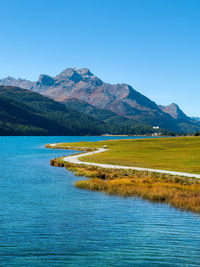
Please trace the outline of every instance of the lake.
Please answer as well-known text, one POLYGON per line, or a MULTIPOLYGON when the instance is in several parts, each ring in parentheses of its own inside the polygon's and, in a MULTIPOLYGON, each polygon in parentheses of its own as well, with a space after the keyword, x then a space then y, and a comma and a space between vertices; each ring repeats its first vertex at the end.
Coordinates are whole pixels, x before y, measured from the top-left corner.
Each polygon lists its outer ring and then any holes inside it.
POLYGON ((83 140, 92 141, 110 139, 119 139, 119 137, 0 137, 0 246, 0 266, 92 266, 190 266, 200 266, 200 216, 189 212, 183 212, 163 204, 156 204, 136 198, 126 198, 111 196, 98 192, 85 191, 74 187, 75 181, 81 179, 64 168, 51 167, 49 163, 53 158, 74 153, 74 151, 44 149, 45 143, 68 142, 83 140))

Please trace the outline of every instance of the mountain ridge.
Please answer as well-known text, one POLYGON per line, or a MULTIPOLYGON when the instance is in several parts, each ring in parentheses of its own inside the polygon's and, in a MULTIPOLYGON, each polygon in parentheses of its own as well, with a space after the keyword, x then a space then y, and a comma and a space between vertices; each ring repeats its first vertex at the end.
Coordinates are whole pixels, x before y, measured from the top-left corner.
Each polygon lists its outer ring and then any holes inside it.
POLYGON ((54 77, 52 77, 46 74, 41 74, 37 81, 32 82, 24 79, 17 79, 10 77, 0 80, 0 85, 7 85, 18 86, 29 89, 51 98, 59 102, 66 103, 72 99, 76 99, 81 102, 84 102, 95 107, 96 109, 109 110, 119 116, 145 123, 152 125, 158 125, 163 128, 180 132, 185 130, 185 125, 183 128, 181 123, 188 124, 188 129, 191 126, 195 128, 197 123, 190 119, 180 109, 173 107, 169 108, 170 105, 166 107, 160 106, 148 98, 137 91, 131 86, 127 84, 113 84, 105 83, 93 74, 89 69, 85 68, 78 69, 76 68, 67 68, 59 74, 54 77), (176 117, 176 113, 180 115, 176 117))
POLYGON ((171 103, 173 104, 170 104, 166 106, 159 105, 159 106, 164 112, 169 114, 170 115, 175 119, 179 119, 179 120, 183 119, 191 121, 191 118, 186 115, 180 108, 176 103, 171 103))

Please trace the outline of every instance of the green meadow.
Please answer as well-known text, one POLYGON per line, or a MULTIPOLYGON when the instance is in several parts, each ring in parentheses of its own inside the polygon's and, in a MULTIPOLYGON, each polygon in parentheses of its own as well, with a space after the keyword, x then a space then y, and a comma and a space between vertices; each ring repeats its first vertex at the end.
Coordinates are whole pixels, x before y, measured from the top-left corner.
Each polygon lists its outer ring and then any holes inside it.
POLYGON ((87 147, 89 151, 97 148, 102 147, 106 144, 108 151, 90 156, 86 156, 79 158, 83 161, 86 161, 98 163, 112 164, 116 165, 129 166, 141 167, 167 170, 184 172, 188 172, 196 174, 200 174, 200 137, 175 137, 171 138, 155 138, 124 140, 115 140, 95 142, 88 142, 66 143, 60 144, 59 146, 69 149, 71 147, 75 149, 79 147, 87 147))

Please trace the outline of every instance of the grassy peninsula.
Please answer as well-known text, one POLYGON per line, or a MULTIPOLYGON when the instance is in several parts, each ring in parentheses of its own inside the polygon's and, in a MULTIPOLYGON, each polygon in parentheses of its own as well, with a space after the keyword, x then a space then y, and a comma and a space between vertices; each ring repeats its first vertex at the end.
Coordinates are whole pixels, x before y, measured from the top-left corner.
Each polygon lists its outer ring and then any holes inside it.
POLYGON ((167 170, 185 172, 200 174, 200 137, 174 137, 172 138, 160 138, 156 139, 154 138, 126 140, 116 140, 93 142, 83 142, 69 143, 57 144, 61 148, 66 148, 68 149, 72 147, 75 149, 79 147, 84 147, 89 149, 93 149, 97 148, 102 147, 106 144, 108 151, 102 154, 100 153, 95 155, 79 158, 83 161, 118 165, 127 166, 133 166, 167 170))
MULTIPOLYGON (((63 158, 51 160, 51 164, 55 166, 64 166, 68 169, 75 172, 76 175, 90 178, 89 180, 77 181, 75 186, 84 189, 100 191, 110 194, 122 196, 136 196, 153 201, 166 203, 182 210, 186 210, 200 213, 200 180, 191 178, 141 171, 117 169, 107 169, 93 166, 77 165, 63 161, 63 158)), ((81 147, 87 147, 89 151, 107 144, 109 151, 89 156, 81 157, 81 160, 100 163, 104 163, 128 166, 135 166, 195 173, 200 174, 200 137, 180 137, 176 138, 143 139, 91 142, 84 142, 59 144, 56 148, 77 149, 81 147)))

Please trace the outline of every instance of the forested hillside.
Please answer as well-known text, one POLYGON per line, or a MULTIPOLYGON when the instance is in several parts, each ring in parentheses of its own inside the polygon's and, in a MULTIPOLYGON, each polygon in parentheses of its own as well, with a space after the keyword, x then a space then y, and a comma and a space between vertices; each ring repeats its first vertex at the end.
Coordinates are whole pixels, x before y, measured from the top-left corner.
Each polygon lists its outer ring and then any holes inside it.
POLYGON ((0 135, 81 135, 100 134, 103 129, 104 125, 99 121, 89 117, 90 116, 83 115, 76 111, 70 109, 61 104, 39 94, 31 91, 18 88, 8 87, 0 87, 0 135))
POLYGON ((116 119, 116 123, 108 123, 85 114, 55 101, 32 91, 15 87, 10 87, 0 86, 0 135, 98 135, 107 133, 112 134, 149 134, 153 132, 152 127, 147 125, 138 123, 134 121, 124 121, 120 122, 116 119))

